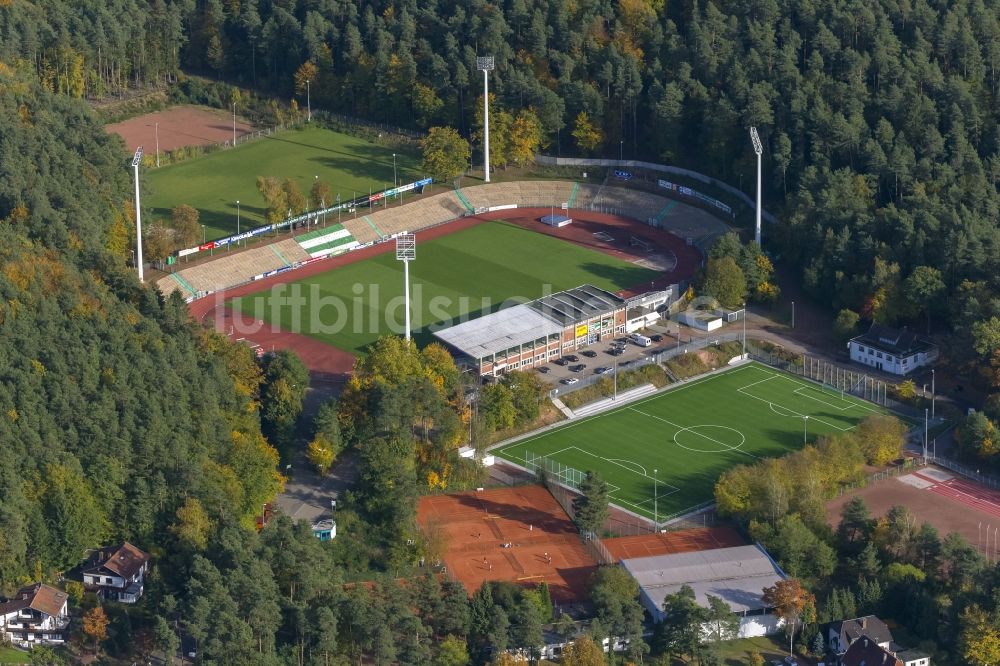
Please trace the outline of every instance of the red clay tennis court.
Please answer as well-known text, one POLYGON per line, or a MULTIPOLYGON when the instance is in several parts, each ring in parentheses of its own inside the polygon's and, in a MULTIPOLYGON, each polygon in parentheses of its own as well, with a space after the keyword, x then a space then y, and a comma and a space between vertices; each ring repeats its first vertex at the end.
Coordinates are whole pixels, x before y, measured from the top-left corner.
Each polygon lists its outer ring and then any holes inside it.
POLYGON ((747 545, 747 541, 733 527, 721 526, 722 527, 699 528, 616 538, 604 539, 603 542, 615 560, 635 558, 676 553, 700 551, 712 549, 747 545))
POLYGON ((417 520, 426 533, 438 533, 445 543, 443 560, 449 574, 461 582, 471 595, 486 581, 507 581, 527 585, 546 582, 556 604, 586 600, 588 579, 598 565, 583 547, 576 529, 567 515, 544 487, 529 485, 519 487, 422 497, 418 505, 417 520))

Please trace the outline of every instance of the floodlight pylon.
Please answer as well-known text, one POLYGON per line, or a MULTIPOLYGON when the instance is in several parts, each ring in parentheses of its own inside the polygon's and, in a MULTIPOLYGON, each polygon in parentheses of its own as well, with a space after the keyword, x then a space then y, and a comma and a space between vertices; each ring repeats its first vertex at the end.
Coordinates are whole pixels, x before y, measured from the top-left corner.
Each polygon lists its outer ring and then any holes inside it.
POLYGON ((404 295, 405 317, 405 338, 408 342, 411 338, 410 294, 409 281, 409 275, 408 266, 410 262, 415 260, 415 234, 405 232, 396 236, 396 259, 403 262, 404 268, 404 295))
POLYGON ((761 243, 762 178, 762 145, 756 127, 752 126, 750 129, 750 135, 753 143, 753 147, 757 157, 757 183, 755 221, 755 240, 759 247, 761 243))
POLYGON ((143 149, 140 145, 136 151, 131 165, 134 173, 135 201, 136 241, 136 262, 139 281, 144 282, 142 248, 141 224, 140 184, 139 181, 139 167, 143 154, 143 149))
POLYGON ((493 56, 485 56, 481 57, 477 57, 477 69, 483 71, 484 75, 484 103, 483 116, 484 138, 484 182, 489 183, 490 179, 489 150, 489 119, 488 88, 488 75, 495 67, 495 60, 493 56))

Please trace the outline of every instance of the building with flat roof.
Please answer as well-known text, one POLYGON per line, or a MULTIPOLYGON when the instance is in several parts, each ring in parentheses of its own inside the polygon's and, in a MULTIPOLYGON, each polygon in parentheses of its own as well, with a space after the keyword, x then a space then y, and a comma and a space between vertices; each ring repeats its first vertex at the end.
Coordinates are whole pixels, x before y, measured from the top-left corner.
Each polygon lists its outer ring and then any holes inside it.
POLYGON ((721 598, 740 618, 740 639, 777 633, 782 623, 763 600, 763 590, 786 578, 784 573, 764 549, 758 545, 732 547, 621 560, 622 565, 640 585, 640 601, 657 623, 666 618, 663 607, 666 596, 677 593, 685 585, 692 587, 698 604, 708 608, 708 595, 721 598))
POLYGON ((452 349, 470 359, 482 375, 499 376, 511 370, 534 367, 573 351, 625 333, 625 301, 617 295, 591 285, 583 286, 551 294, 530 302, 503 309, 435 332, 435 337, 452 349))

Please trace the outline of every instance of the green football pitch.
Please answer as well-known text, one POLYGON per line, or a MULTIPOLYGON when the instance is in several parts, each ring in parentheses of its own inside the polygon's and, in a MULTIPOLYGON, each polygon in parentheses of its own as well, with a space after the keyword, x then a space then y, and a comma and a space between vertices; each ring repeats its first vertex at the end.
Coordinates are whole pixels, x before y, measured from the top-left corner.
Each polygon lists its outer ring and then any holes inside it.
MULTIPOLYGON (((415 341, 422 346, 433 341, 432 327, 459 317, 473 318, 508 304, 534 299, 542 295, 588 283, 613 292, 653 280, 659 273, 604 254, 499 220, 478 225, 419 244, 415 261, 410 264, 412 328, 415 341)), ((403 269, 391 252, 256 294, 233 299, 233 307, 257 318, 279 325, 283 330, 305 334, 355 354, 384 334, 403 332, 403 269)))
POLYGON ((750 464, 761 458, 778 456, 802 447, 805 439, 813 443, 818 436, 849 432, 867 415, 885 412, 874 404, 774 370, 755 362, 712 375, 588 418, 584 418, 490 451, 495 455, 524 467, 540 465, 573 486, 586 471, 597 471, 609 485, 611 502, 635 513, 664 520, 712 500, 715 483, 723 472, 738 464, 750 464))
POLYGON ((374 144, 366 140, 313 126, 276 133, 229 150, 220 150, 204 156, 149 171, 145 175, 146 192, 142 203, 152 209, 152 218, 169 219, 171 208, 184 203, 198 209, 208 240, 236 233, 238 200, 241 226, 244 230, 265 224, 265 202, 256 187, 257 176, 272 176, 282 181, 289 178, 296 180, 307 197, 316 177, 328 184, 334 197, 339 193, 343 201, 372 191, 379 191, 394 184, 393 153, 396 153, 396 179, 403 184, 419 179, 420 158, 416 150, 403 151, 374 144))

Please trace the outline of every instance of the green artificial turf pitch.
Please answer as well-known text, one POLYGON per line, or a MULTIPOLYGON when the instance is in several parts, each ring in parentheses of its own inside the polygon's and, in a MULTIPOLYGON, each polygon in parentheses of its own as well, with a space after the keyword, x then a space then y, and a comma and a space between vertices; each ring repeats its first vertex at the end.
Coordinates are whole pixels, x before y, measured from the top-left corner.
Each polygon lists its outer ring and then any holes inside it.
MULTIPOLYGON (((811 443, 819 436, 845 432, 855 427, 864 417, 884 410, 871 403, 780 372, 753 362, 694 381, 589 418, 584 418, 491 451, 497 456, 523 466, 539 455, 580 472, 597 471, 609 485, 611 502, 633 512, 662 521, 712 499, 715 483, 723 472, 738 464, 750 464, 761 458, 779 456, 803 446, 804 434, 811 443), (654 495, 654 469, 657 490, 654 495)), ((570 472, 564 478, 581 475, 570 472)))
POLYGON ((405 151, 377 145, 367 140, 313 126, 284 131, 249 142, 234 149, 223 150, 175 164, 144 172, 144 205, 151 208, 152 219, 168 220, 173 207, 184 203, 198 209, 208 239, 220 238, 236 232, 237 200, 240 201, 240 229, 245 230, 265 224, 265 203, 256 186, 257 176, 272 176, 282 181, 289 178, 296 180, 307 198, 316 176, 328 184, 334 197, 339 193, 344 202, 354 196, 382 190, 393 185, 393 153, 396 152, 396 178, 401 185, 421 178, 417 150, 405 151))
MULTIPOLYGON (((479 225, 418 244, 415 259, 410 265, 412 328, 416 342, 422 346, 434 340, 430 327, 467 314, 467 319, 499 309, 500 305, 535 299, 543 295, 588 283, 613 292, 653 280, 658 273, 611 256, 499 220, 479 225)), ((285 331, 305 334, 355 354, 383 334, 403 332, 403 268, 391 252, 292 283, 275 286, 268 291, 233 299, 234 308, 279 326, 285 331)))

